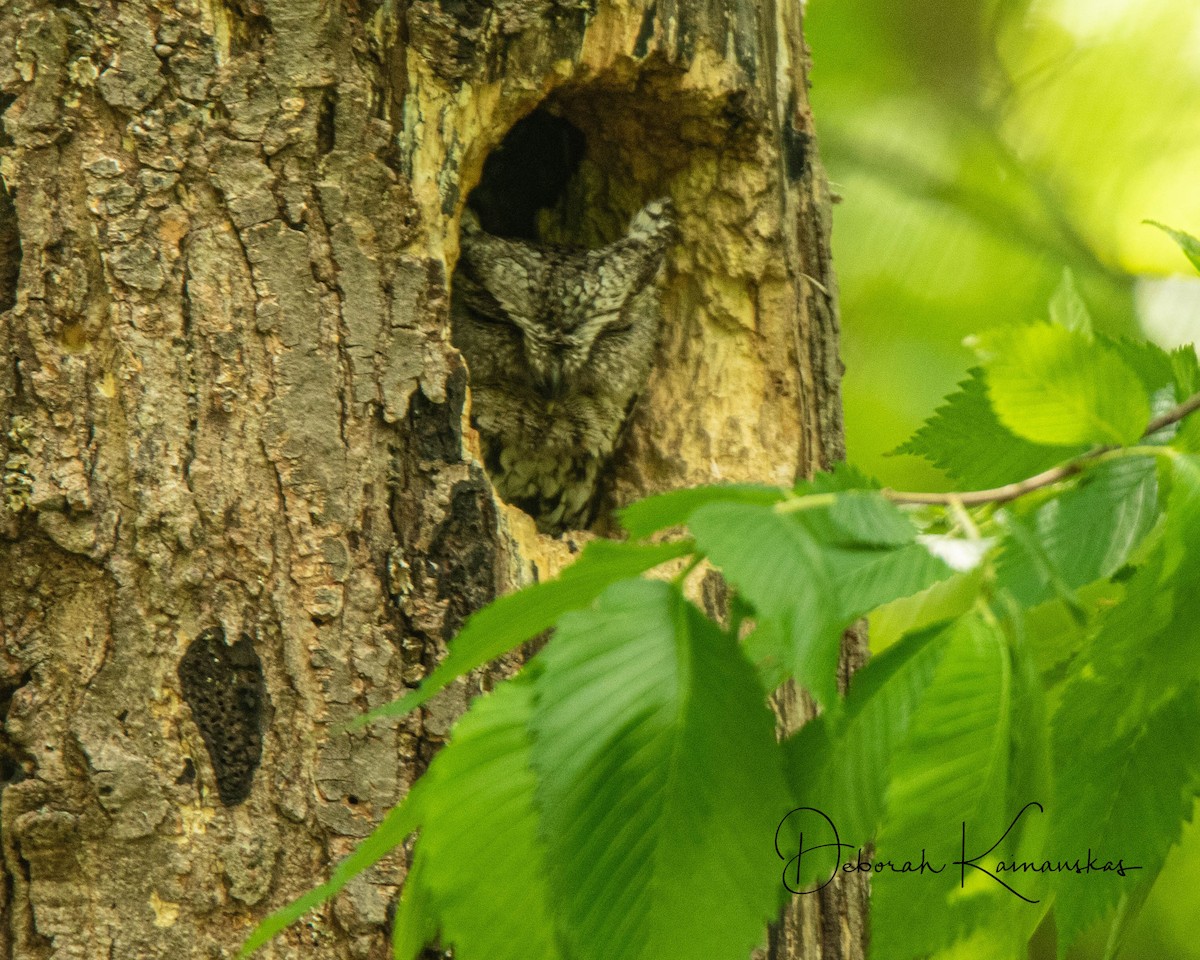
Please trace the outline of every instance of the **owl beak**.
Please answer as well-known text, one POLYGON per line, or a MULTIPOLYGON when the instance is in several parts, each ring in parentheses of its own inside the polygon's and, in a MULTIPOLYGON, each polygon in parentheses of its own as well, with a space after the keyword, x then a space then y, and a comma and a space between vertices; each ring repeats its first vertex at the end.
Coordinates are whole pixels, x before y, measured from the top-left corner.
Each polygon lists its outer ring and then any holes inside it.
POLYGON ((558 365, 552 365, 543 378, 539 378, 538 391, 545 399, 549 400, 561 398, 564 394, 562 371, 558 365))

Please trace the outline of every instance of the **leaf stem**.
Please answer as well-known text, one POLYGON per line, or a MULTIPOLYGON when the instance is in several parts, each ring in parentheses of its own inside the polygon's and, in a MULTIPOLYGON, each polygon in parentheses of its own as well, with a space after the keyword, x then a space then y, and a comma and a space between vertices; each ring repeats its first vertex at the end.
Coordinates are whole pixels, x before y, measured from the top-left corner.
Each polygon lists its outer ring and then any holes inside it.
POLYGON ((703 554, 695 553, 680 571, 672 580, 673 584, 681 588, 689 575, 702 563, 705 558, 703 554))
POLYGON ((779 502, 773 508, 776 513, 784 514, 832 506, 837 501, 837 494, 832 492, 811 494, 789 498, 779 502))
MULTIPOLYGON (((1004 503, 1034 491, 1062 481, 1080 472, 1091 462, 1107 454, 1113 453, 1121 449, 1109 446, 1095 448, 1066 462, 1023 480, 994 488, 976 491, 943 493, 903 492, 886 489, 881 492, 891 502, 901 504, 928 504, 950 506, 975 506, 992 503, 1004 503)), ((1200 408, 1200 393, 1196 393, 1172 409, 1150 421, 1142 435, 1145 438, 1183 419, 1200 408)), ((1143 448, 1133 448, 1145 453, 1152 452, 1143 448)))
POLYGON ((961 497, 955 496, 949 502, 950 509, 969 540, 978 541, 982 539, 980 532, 965 507, 961 497))

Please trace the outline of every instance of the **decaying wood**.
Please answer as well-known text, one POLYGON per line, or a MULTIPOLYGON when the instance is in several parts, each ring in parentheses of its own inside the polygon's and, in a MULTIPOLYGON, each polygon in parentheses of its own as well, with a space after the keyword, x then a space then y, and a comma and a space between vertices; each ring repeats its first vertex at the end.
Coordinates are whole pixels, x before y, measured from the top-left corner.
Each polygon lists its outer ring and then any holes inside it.
MULTIPOLYGON (((494 499, 469 424, 467 371, 447 340, 448 279, 457 251, 457 221, 486 159, 515 121, 540 105, 586 135, 587 153, 551 232, 579 243, 605 236, 646 198, 672 196, 685 238, 669 258, 663 346, 610 485, 613 504, 655 490, 717 479, 785 482, 839 456, 838 368, 824 183, 813 152, 798 1, 643 2, 288 0, 12 0, 0 6, 0 312, 0 593, 2 745, 0 955, 19 958, 228 957, 258 919, 320 878, 406 792, 484 677, 459 685, 417 716, 348 736, 331 728, 420 680, 466 615, 500 592, 558 570, 576 547, 538 535, 529 519, 494 499), (180 677, 213 675, 264 694, 224 729, 222 702, 200 708, 180 677), (259 761, 246 797, 220 775, 259 761), (214 637, 254 653, 221 664, 214 637), (213 730, 227 737, 234 761, 212 759, 213 730)), ((404 870, 397 856, 265 951, 264 956, 384 957, 386 919, 404 870)), ((833 898, 780 928, 773 957, 861 956, 861 911, 833 898)))

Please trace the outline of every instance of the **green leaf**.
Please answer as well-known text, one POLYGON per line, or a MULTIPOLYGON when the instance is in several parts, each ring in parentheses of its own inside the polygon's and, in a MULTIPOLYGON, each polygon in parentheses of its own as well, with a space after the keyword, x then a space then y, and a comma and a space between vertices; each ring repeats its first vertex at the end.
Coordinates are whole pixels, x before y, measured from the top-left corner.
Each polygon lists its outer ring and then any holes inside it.
POLYGON ((953 571, 943 560, 936 556, 922 543, 910 543, 895 549, 854 550, 830 548, 825 551, 825 559, 836 594, 839 623, 843 626, 882 605, 920 592, 951 575, 953 571))
POLYGON ((1139 439, 1150 417, 1149 399, 1138 377, 1114 351, 1080 333, 1045 324, 998 331, 983 341, 995 355, 988 368, 988 392, 997 415, 1003 424, 1018 435, 1041 445, 1124 445, 1139 439))
POLYGON ((797 484, 794 492, 798 494, 810 493, 814 494, 839 492, 853 490, 877 490, 881 487, 878 482, 850 463, 841 460, 831 470, 818 472, 810 479, 797 484))
MULTIPOLYGON (((1015 604, 1011 604, 1008 623, 1018 638, 1012 648, 1013 699, 1010 720, 1012 735, 1011 774, 1007 788, 1007 811, 1014 814, 1030 801, 1038 801, 1046 805, 1054 803, 1053 783, 1054 777, 1048 704, 1033 647, 1024 629, 1024 612, 1015 604)), ((1022 860, 1035 860, 1043 850, 1049 827, 1048 817, 1040 816, 1028 820, 1018 839, 1019 852, 1022 860)), ((1039 891, 1045 888, 1047 880, 1042 877, 1037 886, 1039 891)), ((1034 919, 1026 935, 1031 936, 1038 921, 1034 919)))
POLYGON ((416 921, 417 931, 395 931, 409 958, 416 941, 428 935, 434 916, 440 924, 442 945, 451 946, 459 960, 558 960, 544 846, 538 834, 539 820, 534 807, 535 778, 532 770, 529 726, 534 700, 534 682, 523 676, 476 700, 454 729, 452 740, 432 763, 425 779, 428 801, 416 850, 421 867, 417 897, 426 901, 410 912, 402 911, 396 923, 416 921))
POLYGON ((1089 472, 1080 483, 1039 506, 1028 520, 1013 519, 1013 524, 1024 524, 1029 536, 1025 543, 1009 538, 996 566, 1000 582, 1028 607, 1053 597, 1053 580, 1069 591, 1110 575, 1126 563, 1132 551, 1153 526, 1158 516, 1156 466, 1152 458, 1135 458, 1103 464, 1089 472), (1027 543, 1035 544, 1036 557, 1027 543))
POLYGON ((1051 673, 1068 660, 1080 653, 1095 635, 1097 624, 1105 611, 1119 603, 1125 592, 1124 585, 1110 581, 1100 581, 1080 589, 1071 599, 1056 598, 1024 610, 1026 638, 1037 669, 1043 673, 1051 673))
POLYGON ((370 835, 365 838, 351 854, 339 863, 330 880, 311 890, 285 907, 269 916, 257 926, 240 950, 239 957, 248 957, 277 934, 309 911, 335 895, 351 880, 372 866, 398 846, 416 829, 424 810, 425 787, 418 783, 401 803, 392 809, 370 835))
POLYGON ((1064 268, 1062 279, 1049 304, 1049 315, 1052 323, 1065 329, 1080 333, 1090 339, 1093 337, 1093 321, 1075 283, 1073 274, 1069 268, 1064 268))
POLYGON ((1170 847, 1178 841, 1182 823, 1189 820, 1200 776, 1200 708, 1194 688, 1157 704, 1140 723, 1111 736, 1093 726, 1081 727, 1080 718, 1065 704, 1057 732, 1060 792, 1054 812, 1049 852, 1055 859, 1086 860, 1089 852, 1099 864, 1123 862, 1124 866, 1141 868, 1122 877, 1114 871, 1056 875, 1056 914, 1062 949, 1070 945, 1082 931, 1159 872, 1170 847))
POLYGON ((1195 345, 1183 345, 1171 352, 1170 357, 1171 366, 1176 386, 1176 400, 1181 402, 1200 391, 1200 358, 1198 358, 1195 345))
POLYGON ((414 855, 412 864, 405 878, 400 900, 393 923, 392 938, 393 960, 415 960, 425 946, 435 941, 438 933, 438 925, 425 876, 427 858, 422 851, 416 851, 414 855))
POLYGON ((372 710, 347 725, 352 729, 364 726, 380 718, 401 716, 420 706, 457 678, 483 665, 551 627, 563 613, 588 606, 611 583, 634 576, 670 560, 691 553, 694 547, 687 541, 642 545, 595 539, 587 545, 579 558, 557 578, 500 598, 471 616, 451 644, 448 655, 417 688, 399 699, 372 710))
POLYGON ((1200 785, 1200 702, 1195 664, 1200 655, 1200 592, 1195 589, 1195 572, 1200 564, 1200 461, 1176 454, 1169 460, 1170 491, 1159 546, 1126 583, 1124 600, 1110 611, 1095 640, 1077 660, 1054 718, 1055 765, 1059 773, 1052 852, 1103 848, 1107 858, 1121 857, 1145 870, 1134 879, 1105 874, 1060 878, 1056 883, 1058 925, 1064 946, 1159 870, 1200 785))
POLYGON ((705 618, 670 583, 631 580, 611 587, 593 610, 567 615, 543 655, 546 669, 538 679, 533 758, 539 775, 538 806, 543 812, 554 894, 563 919, 564 955, 583 960, 744 960, 782 903, 778 863, 771 842, 776 826, 790 808, 772 717, 750 666, 733 640, 705 618))
POLYGON ((1113 921, 1110 927, 1104 953, 1103 960, 1116 960, 1122 950, 1127 936, 1132 928, 1141 909, 1154 886, 1153 879, 1144 879, 1141 883, 1137 884, 1132 891, 1125 891, 1121 894, 1113 921))
POLYGON ((1185 583, 1189 576, 1194 577, 1194 571, 1200 568, 1200 456, 1176 454, 1170 460, 1170 490, 1167 506, 1167 522, 1164 528, 1164 567, 1166 576, 1179 576, 1185 583))
POLYGON ((1200 454, 1200 414, 1191 414, 1180 425, 1173 444, 1180 451, 1190 454, 1200 454))
POLYGON ((736 504, 708 504, 694 515, 690 524, 698 543, 734 587, 753 605, 760 623, 750 646, 755 662, 768 667, 763 677, 775 677, 782 666, 826 706, 836 699, 836 670, 842 631, 854 620, 879 605, 919 591, 952 573, 947 565, 914 540, 916 531, 910 521, 878 493, 853 491, 837 493, 831 507, 795 510, 796 501, 771 507, 736 504), (892 543, 895 548, 837 544, 892 543))
POLYGON ((949 629, 945 625, 910 635, 870 661, 854 675, 843 708, 818 716, 787 742, 789 777, 800 803, 825 811, 836 823, 839 831, 857 845, 873 840, 881 822, 893 758, 908 735, 912 719, 924 699, 949 642, 949 629))
MULTIPOLYGON (((1172 359, 1169 353, 1150 341, 1125 338, 1115 339, 1098 335, 1097 340, 1104 346, 1116 353, 1139 377, 1147 394, 1153 396, 1173 385, 1175 379, 1172 359)), ((1172 396, 1168 403, 1172 406, 1177 400, 1172 396)))
POLYGON ((883 605, 870 614, 869 633, 872 651, 878 653, 888 648, 906 634, 922 630, 936 623, 956 618, 967 611, 972 605, 980 590, 983 570, 981 565, 965 572, 957 573, 918 592, 883 605))
POLYGON ((632 540, 640 540, 656 532, 684 524, 697 509, 711 503, 739 503, 769 506, 782 500, 786 494, 785 490, 775 487, 730 484, 695 487, 667 492, 642 499, 617 512, 620 521, 632 540))
MULTIPOLYGON (((908 737, 897 751, 887 798, 889 833, 903 838, 898 823, 919 821, 944 836, 943 823, 957 824, 966 819, 981 828, 980 813, 1003 813, 1003 794, 989 793, 1006 785, 1010 738, 1010 711, 1013 691, 1006 639, 996 626, 978 614, 968 614, 947 627, 947 647, 912 721, 908 737)), ((956 847, 960 837, 951 835, 949 842, 956 847)))
POLYGON ((777 629, 761 623, 765 635, 778 639, 783 644, 777 657, 821 704, 830 704, 836 697, 836 668, 840 645, 841 618, 835 589, 820 548, 805 525, 793 515, 777 513, 772 507, 715 502, 699 509, 689 523, 699 546, 722 571, 727 580, 753 605, 761 620, 777 620, 777 629))
POLYGON ((1008 785, 1014 687, 1006 637, 991 621, 970 613, 950 626, 945 651, 909 726, 907 738, 895 748, 886 800, 887 814, 877 846, 877 859, 917 862, 923 853, 933 865, 948 865, 939 875, 915 876, 880 875, 872 888, 872 930, 873 958, 902 960, 946 947, 987 917, 1000 897, 1012 895, 974 868, 950 865, 965 849, 968 857, 978 856, 1000 839, 1017 811, 1008 809, 1008 785))
POLYGON ((925 457, 952 478, 971 488, 989 488, 1017 481, 1041 472, 1084 451, 1088 446, 1080 443, 1062 446, 1041 446, 1016 435, 999 421, 988 399, 985 371, 976 367, 960 386, 909 441, 897 448, 895 452, 925 457))
POLYGON ((1200 272, 1200 240, 1186 232, 1175 229, 1153 220, 1146 220, 1145 223, 1155 226, 1167 233, 1178 244, 1185 255, 1195 268, 1200 272))
POLYGON ((831 543, 846 546, 893 547, 912 544, 917 532, 913 524, 905 514, 879 492, 864 490, 849 490, 838 494, 828 512, 830 535, 827 539, 831 543))

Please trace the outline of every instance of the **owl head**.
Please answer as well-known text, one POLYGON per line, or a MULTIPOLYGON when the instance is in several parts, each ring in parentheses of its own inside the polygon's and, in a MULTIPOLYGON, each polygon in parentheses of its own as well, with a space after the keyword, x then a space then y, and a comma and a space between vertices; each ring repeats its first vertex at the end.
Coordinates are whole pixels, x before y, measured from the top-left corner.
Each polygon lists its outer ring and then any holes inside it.
POLYGON ((464 215, 460 257, 454 280, 454 341, 466 357, 474 385, 506 377, 513 386, 526 388, 548 401, 604 390, 637 368, 643 378, 650 362, 657 330, 657 313, 642 295, 650 289, 676 231, 669 199, 651 201, 633 218, 625 237, 595 251, 557 248, 493 236, 483 231, 472 214, 464 215))

